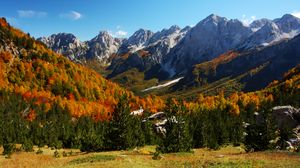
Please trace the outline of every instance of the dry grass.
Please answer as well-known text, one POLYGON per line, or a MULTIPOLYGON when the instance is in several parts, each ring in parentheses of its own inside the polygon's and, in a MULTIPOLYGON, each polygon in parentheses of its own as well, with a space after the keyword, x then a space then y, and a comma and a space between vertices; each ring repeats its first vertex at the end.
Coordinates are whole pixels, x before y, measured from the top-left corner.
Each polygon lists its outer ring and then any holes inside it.
MULTIPOLYGON (((4 156, 0 155, 0 167, 6 168, 25 167, 31 168, 40 167, 44 168, 51 167, 59 168, 60 167, 76 168, 87 167, 103 167, 107 168, 130 167, 168 167, 172 168, 181 167, 254 167, 300 167, 300 153, 280 152, 271 151, 250 153, 245 153, 243 149, 239 147, 227 147, 217 151, 213 151, 208 149, 196 149, 191 153, 185 153, 163 154, 161 160, 153 160, 152 155, 155 150, 155 146, 147 146, 141 149, 129 151, 117 151, 93 153, 83 153, 77 150, 72 150, 73 155, 71 156, 56 158, 54 156, 54 151, 49 148, 43 148, 43 154, 38 155, 34 152, 27 153, 25 152, 18 152, 13 154, 10 159, 6 159, 4 156)), ((61 156, 64 150, 68 155, 71 149, 58 150, 61 156)), ((38 151, 36 147, 34 151, 38 151)))

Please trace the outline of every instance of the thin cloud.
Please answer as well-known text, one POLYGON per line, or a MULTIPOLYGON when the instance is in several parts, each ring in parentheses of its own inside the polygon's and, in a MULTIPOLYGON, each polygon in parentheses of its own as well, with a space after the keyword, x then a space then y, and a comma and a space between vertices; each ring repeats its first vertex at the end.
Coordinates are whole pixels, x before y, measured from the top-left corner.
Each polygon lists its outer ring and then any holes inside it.
POLYGON ((108 32, 111 36, 119 38, 123 38, 127 36, 128 34, 128 32, 123 30, 122 31, 122 26, 118 25, 117 24, 116 29, 118 30, 114 31, 109 30, 108 32))
POLYGON ((115 34, 115 36, 120 37, 122 37, 127 36, 128 32, 122 30, 118 30, 115 34))
POLYGON ((294 16, 300 18, 300 12, 299 11, 295 11, 291 14, 294 16))
POLYGON ((251 16, 250 18, 248 17, 244 14, 242 17, 241 21, 246 25, 248 25, 252 23, 252 22, 256 20, 256 16, 251 16))
POLYGON ((115 32, 110 30, 106 31, 112 36, 114 37, 121 38, 125 38, 128 34, 129 33, 123 30, 118 30, 115 32))
POLYGON ((18 16, 21 18, 42 18, 47 16, 47 13, 42 11, 26 10, 18 10, 17 13, 18 11, 18 16))
POLYGON ((76 11, 71 11, 67 13, 64 13, 60 14, 60 18, 68 19, 73 20, 78 20, 82 18, 82 14, 76 11))

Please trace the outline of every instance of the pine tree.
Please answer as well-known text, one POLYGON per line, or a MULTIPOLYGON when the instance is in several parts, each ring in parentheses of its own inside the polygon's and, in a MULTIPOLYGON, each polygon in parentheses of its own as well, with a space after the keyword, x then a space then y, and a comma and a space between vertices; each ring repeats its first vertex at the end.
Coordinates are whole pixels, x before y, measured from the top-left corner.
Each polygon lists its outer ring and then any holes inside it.
POLYGON ((129 148, 131 145, 130 139, 131 135, 129 134, 130 129, 129 125, 130 119, 130 110, 127 95, 122 95, 113 113, 112 118, 112 119, 109 124, 108 135, 108 143, 111 149, 116 150, 120 150, 129 148))
POLYGON ((105 144, 108 144, 109 148, 115 150, 122 150, 144 145, 145 140, 143 135, 141 119, 135 116, 131 115, 130 114, 130 109, 129 102, 128 98, 126 94, 125 94, 120 97, 120 98, 112 116, 112 119, 109 124, 109 129, 107 129, 106 138, 107 136, 105 144))
POLYGON ((157 151, 164 153, 177 152, 189 152, 191 149, 192 145, 192 139, 189 132, 189 121, 188 121, 186 116, 187 114, 187 110, 182 101, 178 103, 173 100, 169 99, 166 106, 165 111, 168 120, 165 127, 166 129, 166 134, 165 138, 162 139, 162 141, 157 148, 157 151))

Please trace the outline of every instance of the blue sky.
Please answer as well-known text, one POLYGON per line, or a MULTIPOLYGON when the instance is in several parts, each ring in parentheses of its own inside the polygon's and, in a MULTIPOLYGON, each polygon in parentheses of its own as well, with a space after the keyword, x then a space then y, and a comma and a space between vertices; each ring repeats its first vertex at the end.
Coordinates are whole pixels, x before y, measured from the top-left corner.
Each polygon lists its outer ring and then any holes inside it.
POLYGON ((55 0, 5 0, 1 2, 0 11, 0 16, 5 17, 11 24, 36 37, 45 36, 60 32, 64 32, 73 33, 82 40, 89 40, 98 34, 100 30, 105 30, 110 32, 115 36, 122 37, 126 37, 130 35, 140 28, 149 29, 153 31, 157 31, 175 24, 181 27, 188 25, 194 25, 212 13, 232 19, 236 18, 248 22, 254 19, 265 18, 273 19, 278 18, 287 13, 293 13, 300 17, 300 0, 250 0, 246 1, 240 0, 56 0, 55 0))

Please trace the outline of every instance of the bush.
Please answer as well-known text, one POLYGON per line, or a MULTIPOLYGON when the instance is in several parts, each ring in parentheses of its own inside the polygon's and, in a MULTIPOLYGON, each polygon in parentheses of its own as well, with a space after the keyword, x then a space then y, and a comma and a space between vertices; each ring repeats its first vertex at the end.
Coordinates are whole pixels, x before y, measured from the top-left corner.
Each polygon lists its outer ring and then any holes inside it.
POLYGON ((160 160, 162 157, 159 151, 156 151, 153 155, 152 159, 155 160, 160 160))
POLYGON ((22 145, 22 149, 27 152, 32 152, 33 150, 33 144, 31 140, 25 140, 25 141, 22 145))
POLYGON ((3 150, 3 155, 7 155, 8 157, 9 159, 11 155, 15 150, 16 148, 15 149, 15 144, 11 143, 5 143, 4 145, 3 143, 4 152, 3 150))
POLYGON ((60 158, 61 156, 57 150, 55 150, 54 155, 55 158, 60 158))

